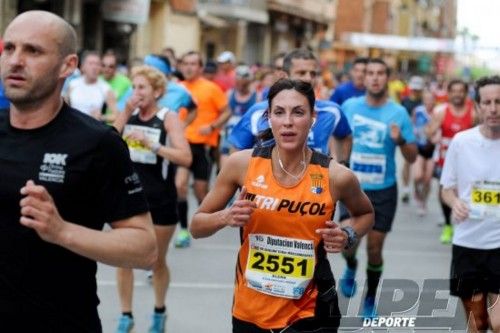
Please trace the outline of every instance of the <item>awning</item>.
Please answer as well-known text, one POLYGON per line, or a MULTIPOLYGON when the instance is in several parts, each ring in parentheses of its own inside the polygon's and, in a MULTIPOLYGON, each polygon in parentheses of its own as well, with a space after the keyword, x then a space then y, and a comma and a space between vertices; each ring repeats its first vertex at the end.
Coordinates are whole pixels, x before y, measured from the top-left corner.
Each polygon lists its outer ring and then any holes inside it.
POLYGON ((101 7, 101 11, 104 19, 109 21, 125 23, 139 24, 143 24, 147 22, 149 16, 150 0, 103 0, 101 7))
POLYGON ((395 35, 369 34, 370 33, 344 33, 342 36, 342 41, 355 47, 364 47, 385 49, 414 51, 419 52, 434 52, 453 53, 457 50, 454 39, 445 39, 421 37, 406 37, 395 35))
POLYGON ((305 1, 289 0, 269 0, 267 4, 268 9, 271 10, 291 15, 322 24, 328 24, 334 20, 334 7, 330 4, 319 1, 318 2, 309 0, 305 1))
POLYGON ((225 28, 230 25, 229 24, 226 20, 210 14, 203 10, 199 10, 198 13, 198 17, 202 23, 215 28, 225 28))
POLYGON ((235 4, 214 3, 208 2, 202 1, 204 2, 198 2, 197 9, 198 13, 203 12, 213 16, 222 17, 226 19, 231 19, 238 20, 240 19, 261 24, 267 24, 269 21, 269 15, 266 9, 255 8, 242 6, 235 4))

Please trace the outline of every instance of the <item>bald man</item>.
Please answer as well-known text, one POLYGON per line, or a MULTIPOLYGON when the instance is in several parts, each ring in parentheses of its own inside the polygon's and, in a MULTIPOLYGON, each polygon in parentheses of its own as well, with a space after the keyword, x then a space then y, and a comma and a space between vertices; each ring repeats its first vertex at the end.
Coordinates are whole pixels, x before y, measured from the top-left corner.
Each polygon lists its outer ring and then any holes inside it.
POLYGON ((30 11, 17 16, 8 26, 4 35, 5 47, 0 59, 1 77, 5 87, 5 92, 11 103, 10 108, 0 113, 0 257, 0 314, 1 330, 7 332, 102 332, 97 307, 99 302, 96 292, 96 261, 118 266, 149 268, 154 262, 157 255, 153 228, 141 185, 133 169, 126 146, 118 134, 109 127, 63 103, 61 92, 64 81, 77 66, 76 35, 72 27, 61 18, 48 12, 30 11), (102 232, 104 223, 110 223, 112 230, 102 232))

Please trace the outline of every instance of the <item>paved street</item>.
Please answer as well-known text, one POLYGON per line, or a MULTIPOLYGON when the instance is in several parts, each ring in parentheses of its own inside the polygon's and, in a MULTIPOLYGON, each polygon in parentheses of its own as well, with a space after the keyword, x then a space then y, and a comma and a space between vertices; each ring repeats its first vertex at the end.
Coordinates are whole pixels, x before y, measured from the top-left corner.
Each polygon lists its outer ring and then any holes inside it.
MULTIPOLYGON (((178 249, 171 247, 168 256, 172 279, 167 298, 168 323, 167 328, 168 333, 196 333, 194 332, 222 333, 231 331, 230 313, 235 260, 239 242, 238 231, 234 229, 225 229, 209 239, 196 240, 189 249, 178 249)), ((428 215, 423 218, 417 216, 414 204, 404 205, 400 203, 393 229, 387 240, 384 254, 385 258, 383 278, 383 283, 400 286, 404 291, 413 286, 421 289, 425 278, 427 287, 434 282, 428 279, 444 279, 448 278, 451 253, 451 247, 442 245, 438 241, 440 230, 438 226, 442 219, 436 194, 437 182, 433 182, 433 193, 430 203, 428 215)), ((98 273, 99 295, 101 299, 100 314, 103 322, 104 332, 113 332, 116 326, 119 309, 114 269, 100 264, 98 273)), ((136 271, 134 302, 134 314, 136 322, 136 332, 146 332, 149 324, 149 318, 153 309, 153 292, 144 271, 136 271)), ((434 295, 430 293, 420 293, 420 303, 416 301, 419 294, 418 288, 412 293, 406 293, 403 298, 401 292, 385 294, 383 298, 389 302, 399 302, 400 308, 417 303, 409 312, 405 312, 402 316, 413 316, 424 307, 425 296, 434 295)), ((352 331, 362 326, 361 320, 355 317, 359 310, 361 295, 359 290, 349 304, 344 298, 340 298, 341 312, 351 318, 343 318, 342 331, 352 331)), ((448 303, 444 302, 444 310, 435 310, 431 316, 451 317, 443 320, 459 324, 463 322, 460 306, 455 298, 451 298, 448 303), (459 309, 460 317, 454 319, 455 309, 459 309)), ((359 287, 364 285, 366 258, 363 244, 359 253, 360 265, 357 276, 359 287)), ((340 255, 331 255, 330 258, 336 278, 340 277, 345 264, 340 255)), ((435 298, 447 300, 448 291, 440 291, 435 298)), ((390 332, 411 332, 411 329, 398 329, 390 332)), ((386 304, 379 304, 381 315, 386 304)), ((436 327, 428 332, 437 332, 436 327)), ((446 287, 448 281, 441 281, 446 287)), ((194 202, 190 205, 194 210, 194 202)), ((396 308, 389 306, 391 311, 396 308)), ((419 317, 425 312, 419 312, 419 317)), ((425 290, 431 291, 432 287, 425 290)))

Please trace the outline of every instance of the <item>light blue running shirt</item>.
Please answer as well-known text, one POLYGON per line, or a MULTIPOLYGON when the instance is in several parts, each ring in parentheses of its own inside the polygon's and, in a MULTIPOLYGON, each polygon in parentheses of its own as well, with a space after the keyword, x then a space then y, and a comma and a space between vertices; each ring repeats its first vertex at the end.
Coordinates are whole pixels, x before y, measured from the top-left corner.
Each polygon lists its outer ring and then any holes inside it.
POLYGON ((358 178, 363 190, 380 190, 390 187, 396 183, 395 151, 397 146, 390 136, 390 126, 393 122, 400 127, 402 137, 409 143, 415 143, 415 137, 411 120, 405 108, 389 99, 384 105, 378 107, 374 107, 367 104, 365 95, 360 97, 351 98, 342 105, 342 109, 348 120, 353 132, 353 145, 350 162, 351 168, 358 178))

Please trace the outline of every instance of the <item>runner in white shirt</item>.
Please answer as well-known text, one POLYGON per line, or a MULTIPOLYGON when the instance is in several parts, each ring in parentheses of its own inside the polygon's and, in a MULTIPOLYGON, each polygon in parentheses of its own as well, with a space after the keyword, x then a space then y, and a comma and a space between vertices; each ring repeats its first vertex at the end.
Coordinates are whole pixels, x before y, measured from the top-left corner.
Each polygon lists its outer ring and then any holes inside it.
POLYGON ((93 51, 87 51, 83 56, 81 68, 82 76, 73 80, 69 84, 69 88, 67 94, 67 101, 72 107, 99 120, 110 122, 114 120, 118 113, 116 106, 116 97, 109 84, 99 77, 101 69, 101 60, 99 54, 93 51), (106 106, 112 112, 105 115, 106 106))
POLYGON ((460 297, 464 306, 468 320, 469 332, 482 332, 490 329, 494 332, 500 332, 500 167, 500 95, 500 76, 485 77, 477 81, 476 90, 477 111, 482 121, 481 125, 459 133, 454 137, 448 150, 441 178, 442 198, 452 209, 452 219, 456 225, 453 237, 453 253, 451 267, 450 294, 460 297))

